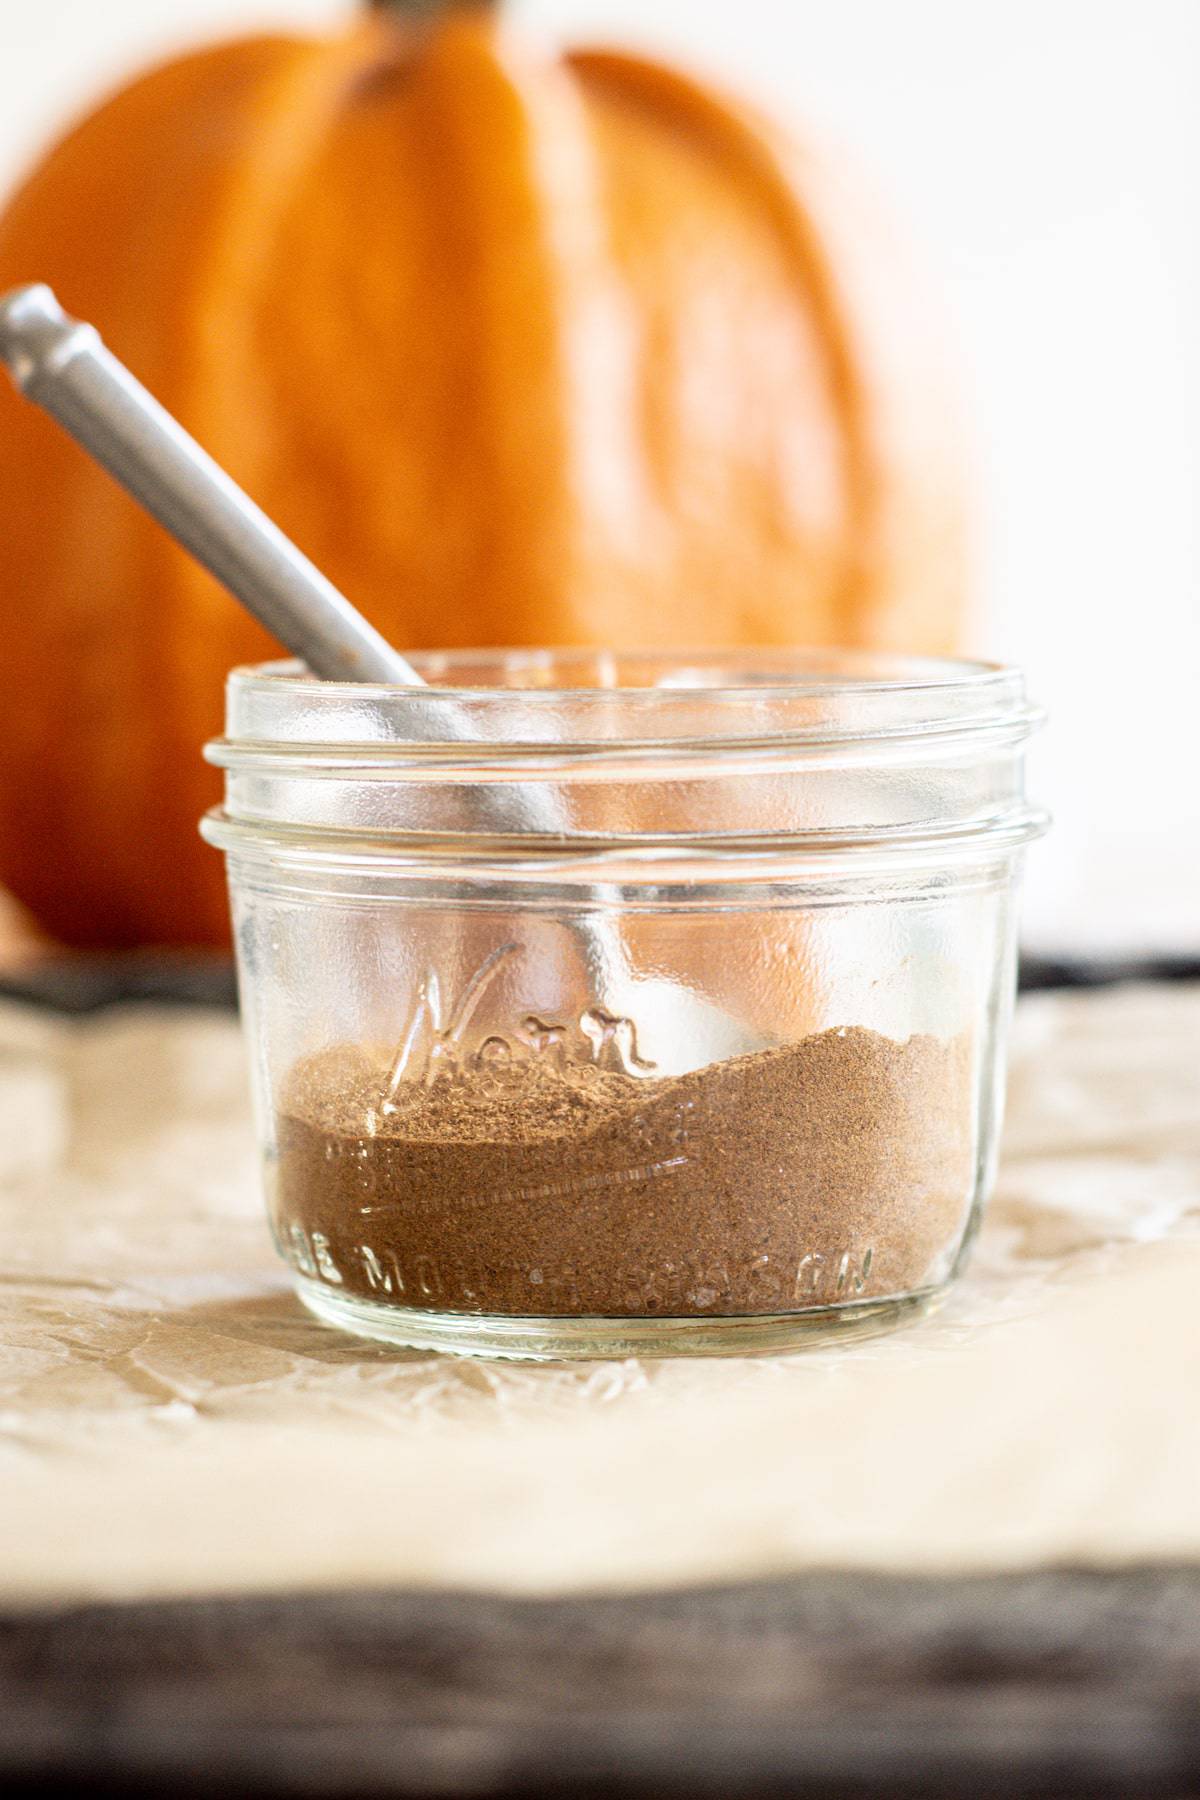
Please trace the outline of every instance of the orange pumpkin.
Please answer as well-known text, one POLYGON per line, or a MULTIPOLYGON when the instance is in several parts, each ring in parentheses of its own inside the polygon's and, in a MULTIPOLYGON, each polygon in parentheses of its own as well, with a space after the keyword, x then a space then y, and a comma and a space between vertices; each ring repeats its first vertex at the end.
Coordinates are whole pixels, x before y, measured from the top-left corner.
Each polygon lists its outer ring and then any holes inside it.
MULTIPOLYGON (((964 613, 962 481, 937 327, 884 230, 833 163, 683 74, 625 54, 533 52, 489 6, 446 4, 430 13, 392 4, 331 39, 261 38, 208 49, 156 69, 119 93, 56 147, 0 214, 0 287, 47 279, 397 645, 839 643, 938 651, 954 646, 964 613)), ((0 877, 56 935, 79 945, 222 941, 228 931, 219 860, 197 840, 196 819, 215 794, 199 745, 219 727, 226 669, 272 651, 262 632, 43 417, 8 393, 0 394, 0 583, 8 619, 0 652, 6 708, 0 739, 0 877)))

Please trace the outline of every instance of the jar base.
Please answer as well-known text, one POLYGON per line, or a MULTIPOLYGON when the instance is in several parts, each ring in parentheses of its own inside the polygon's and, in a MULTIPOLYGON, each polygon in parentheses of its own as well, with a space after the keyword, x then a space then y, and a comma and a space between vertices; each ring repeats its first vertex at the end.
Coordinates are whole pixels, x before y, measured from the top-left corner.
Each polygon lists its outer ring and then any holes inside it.
POLYGON ((890 1331, 934 1310, 944 1296, 945 1288, 926 1289, 904 1295, 809 1309, 789 1314, 677 1317, 527 1317, 444 1313, 391 1306, 340 1293, 327 1284, 294 1276, 298 1297, 322 1322, 352 1334, 406 1348, 475 1358, 548 1362, 636 1357, 737 1356, 777 1354, 855 1341, 890 1331))

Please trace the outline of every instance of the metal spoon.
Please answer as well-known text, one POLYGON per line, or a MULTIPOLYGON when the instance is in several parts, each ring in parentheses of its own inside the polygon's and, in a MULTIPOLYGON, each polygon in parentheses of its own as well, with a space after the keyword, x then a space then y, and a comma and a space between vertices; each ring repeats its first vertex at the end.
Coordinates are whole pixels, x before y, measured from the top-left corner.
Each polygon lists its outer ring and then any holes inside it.
MULTIPOLYGON (((93 326, 67 316, 48 285, 37 283, 0 295, 0 356, 23 393, 47 412, 319 679, 425 686, 422 676, 370 624, 107 349, 93 326)), ((601 998, 621 1011, 658 1014, 659 1067, 670 1073, 750 1047, 747 1032, 711 1003, 674 982, 634 978, 613 919, 599 912, 581 921, 579 931, 601 998)), ((565 838, 569 824, 560 795, 532 784, 503 795, 481 785, 477 805, 494 830, 565 838)), ((478 726, 449 697, 421 722, 429 736, 453 741, 479 738, 478 726)))
POLYGON ((277 638, 320 678, 422 686, 422 679, 106 348, 94 327, 66 315, 49 286, 37 283, 0 296, 0 354, 23 393, 50 414, 277 638))

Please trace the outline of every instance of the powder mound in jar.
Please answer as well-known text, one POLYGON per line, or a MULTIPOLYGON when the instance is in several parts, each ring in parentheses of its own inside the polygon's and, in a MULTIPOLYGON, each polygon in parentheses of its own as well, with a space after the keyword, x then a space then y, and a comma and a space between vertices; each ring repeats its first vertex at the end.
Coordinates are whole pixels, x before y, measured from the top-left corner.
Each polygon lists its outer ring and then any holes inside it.
POLYGON ((975 1185, 975 1086, 969 1041, 917 1036, 900 1043, 862 1028, 838 1028, 672 1078, 636 1076, 587 1064, 538 1057, 404 1085, 388 1105, 389 1053, 344 1044, 301 1060, 286 1082, 278 1113, 273 1219, 284 1254, 308 1275, 377 1302, 445 1311, 533 1316, 730 1315, 787 1311, 909 1292, 947 1277, 969 1216, 975 1185))

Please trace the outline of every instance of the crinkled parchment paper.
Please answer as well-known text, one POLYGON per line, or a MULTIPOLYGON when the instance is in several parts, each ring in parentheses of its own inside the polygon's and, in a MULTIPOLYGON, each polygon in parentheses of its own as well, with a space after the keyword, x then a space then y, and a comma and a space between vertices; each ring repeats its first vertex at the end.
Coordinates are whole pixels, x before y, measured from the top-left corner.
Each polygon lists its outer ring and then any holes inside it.
POLYGON ((1030 998, 1018 1010, 1002 1179, 969 1274, 940 1314, 876 1342, 770 1360, 532 1366, 461 1362, 360 1344, 312 1322, 292 1298, 262 1221, 238 1027, 220 1014, 128 1008, 78 1023, 0 1008, 0 1343, 0 1587, 8 1599, 146 1595, 357 1583, 465 1584, 533 1591, 690 1582, 840 1564, 919 1570, 1002 1567, 1047 1560, 1200 1556, 1200 989, 1177 986, 1030 998))

